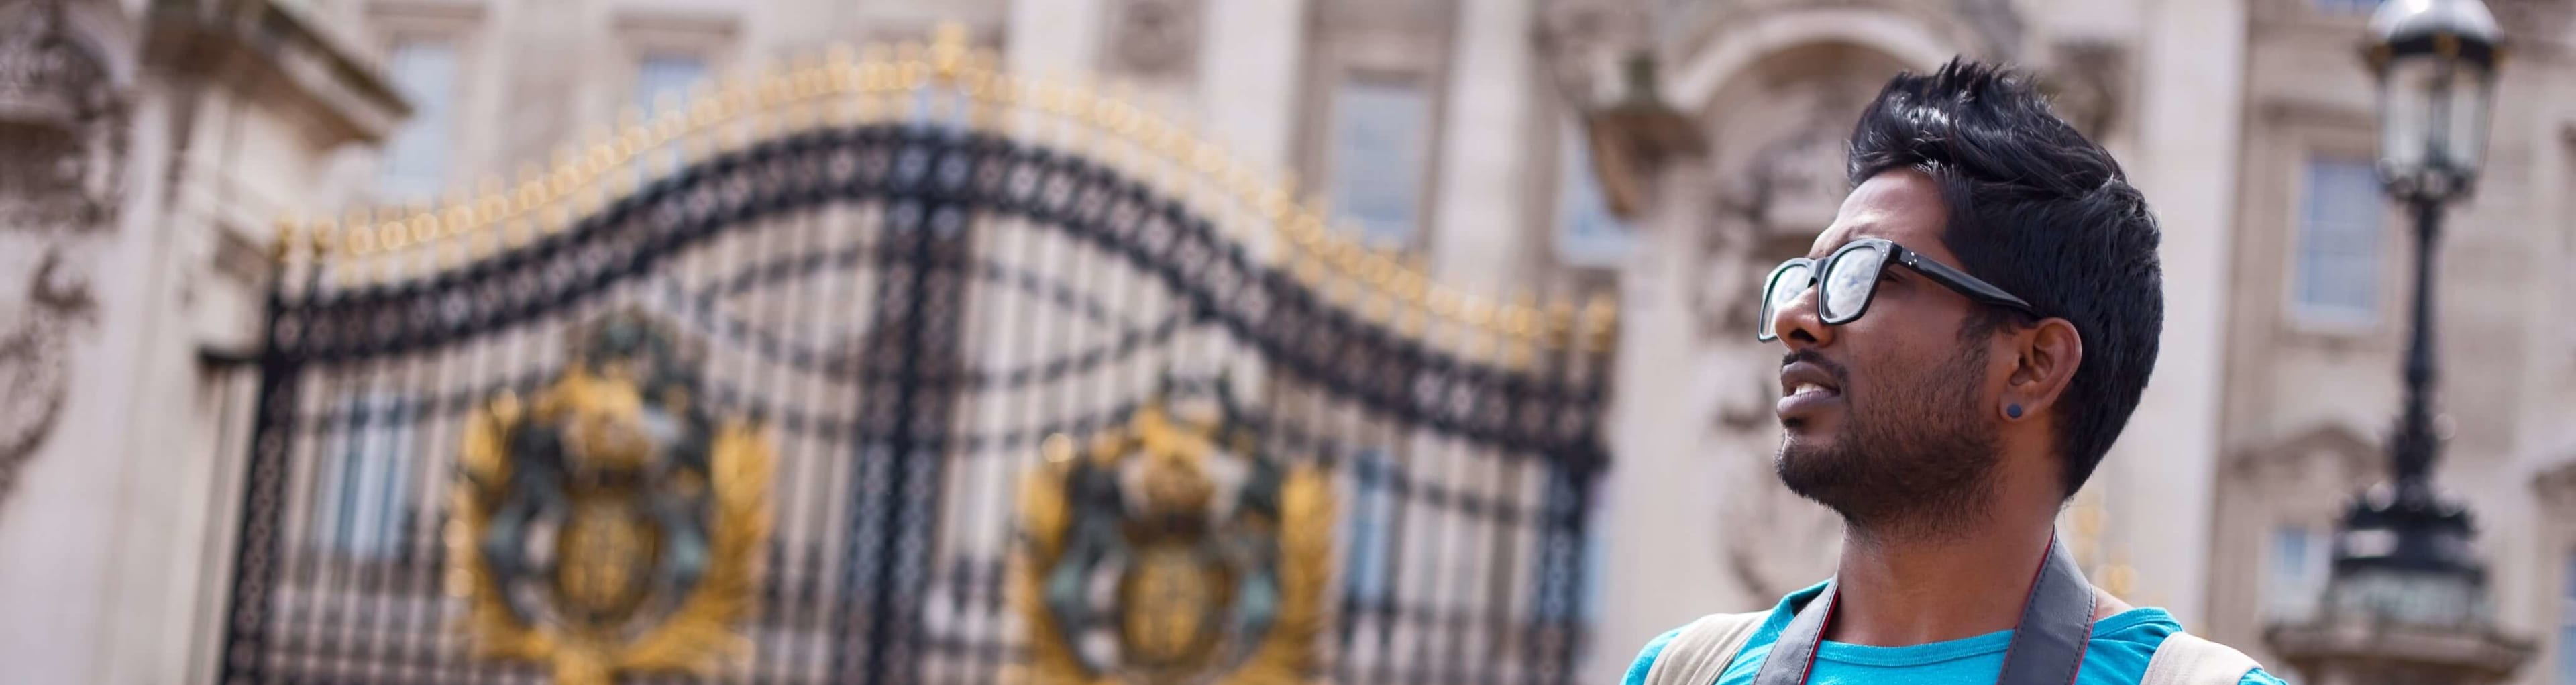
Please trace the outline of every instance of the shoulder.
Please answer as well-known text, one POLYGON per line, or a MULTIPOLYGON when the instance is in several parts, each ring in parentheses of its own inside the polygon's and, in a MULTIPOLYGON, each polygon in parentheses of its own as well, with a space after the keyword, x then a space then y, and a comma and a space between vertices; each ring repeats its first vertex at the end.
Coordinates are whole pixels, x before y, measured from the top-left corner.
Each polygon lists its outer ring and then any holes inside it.
POLYGON ((2262 669, 2254 659, 2231 647, 2180 631, 2175 631, 2160 644, 2141 681, 2145 685, 2287 685, 2284 681, 2262 669))
MULTIPOLYGON (((1697 657, 1685 667, 1695 668, 1713 665, 1699 661, 1726 655, 1698 654, 1722 646, 1732 653, 1750 649, 1774 639, 1800 606, 1820 593, 1827 583, 1821 582, 1789 594, 1768 610, 1739 613, 1719 613, 1706 615, 1666 632, 1650 641, 1644 646, 1623 677, 1622 685, 1647 685, 1658 660, 1678 642, 1681 655, 1697 657)), ((1713 664, 1722 669, 1725 664, 1713 664)))
POLYGON ((1645 645, 1627 670, 1622 680, 1622 685, 1644 685, 1653 664, 1665 649, 1688 625, 1686 625, 1667 631, 1649 641, 1645 645))
POLYGON ((1659 682, 1713 681, 1725 664, 1724 660, 1746 646, 1747 639, 1769 616, 1769 612, 1710 614, 1662 634, 1647 643, 1627 670, 1622 680, 1623 685, 1646 685, 1659 682), (1672 673, 1656 675, 1659 665, 1672 673))
POLYGON ((2285 685, 2281 679, 2261 669, 2255 660, 2232 648, 2182 631, 2180 624, 2161 608, 2148 607, 2125 610, 2098 621, 2086 659, 2086 683, 2145 683, 2149 685, 2285 685))
POLYGON ((2286 681, 2269 673, 2258 666, 2253 670, 2246 673, 2239 680, 2239 685, 2288 685, 2286 681))

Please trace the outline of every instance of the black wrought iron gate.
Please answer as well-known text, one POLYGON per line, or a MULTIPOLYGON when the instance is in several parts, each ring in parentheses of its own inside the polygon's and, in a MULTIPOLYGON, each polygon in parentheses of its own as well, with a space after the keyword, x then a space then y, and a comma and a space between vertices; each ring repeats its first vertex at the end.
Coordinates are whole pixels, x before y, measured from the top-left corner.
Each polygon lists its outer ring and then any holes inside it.
MULTIPOLYGON (((432 212, 307 228, 293 240, 271 309, 220 671, 222 683, 489 683, 545 681, 543 664, 476 659, 454 569, 450 490, 467 418, 498 392, 535 393, 565 368, 569 332, 616 311, 666 321, 697 349, 695 372, 717 414, 760 417, 776 453, 771 534, 744 655, 698 677, 729 682, 973 683, 1030 681, 1027 621, 1009 599, 1017 485, 1049 435, 1091 436, 1167 392, 1217 397, 1267 452, 1327 474, 1337 505, 1330 628, 1313 678, 1338 682, 1564 683, 1582 643, 1584 514, 1603 455, 1598 436, 1607 348, 1607 308, 1506 306, 1450 294, 1330 235, 1280 191, 1251 186, 1209 147, 1106 97, 1012 81, 958 52, 836 59, 744 83, 618 137, 508 191, 432 212)), ((684 681, 684 676, 631 674, 623 682, 684 681)))

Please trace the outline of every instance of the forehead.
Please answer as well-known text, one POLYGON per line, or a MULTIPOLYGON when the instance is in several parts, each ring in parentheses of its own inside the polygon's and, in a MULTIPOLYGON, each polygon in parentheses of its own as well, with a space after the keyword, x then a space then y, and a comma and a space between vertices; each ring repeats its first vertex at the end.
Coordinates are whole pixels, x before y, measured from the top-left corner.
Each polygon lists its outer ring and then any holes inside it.
POLYGON ((1832 225, 1815 239, 1807 256, 1820 258, 1854 239, 1868 237, 1888 239, 1918 252, 1947 257, 1941 238, 1947 217, 1946 203, 1942 200, 1938 183, 1922 172, 1910 169, 1897 169, 1875 175, 1856 186, 1843 202, 1832 225))

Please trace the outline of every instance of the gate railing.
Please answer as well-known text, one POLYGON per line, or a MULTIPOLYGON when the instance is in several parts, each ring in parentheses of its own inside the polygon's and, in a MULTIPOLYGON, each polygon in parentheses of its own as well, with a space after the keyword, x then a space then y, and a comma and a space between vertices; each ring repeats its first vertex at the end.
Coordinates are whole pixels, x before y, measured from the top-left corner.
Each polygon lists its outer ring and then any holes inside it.
POLYGON ((1079 156, 1157 189, 1208 217, 1216 228, 1339 305, 1376 321, 1478 354, 1522 364, 1538 349, 1560 349, 1579 335, 1607 336, 1616 307, 1605 295, 1578 302, 1564 295, 1543 306, 1529 293, 1498 297, 1439 284, 1399 252, 1370 246, 1336 225, 1322 196, 1300 197, 1293 172, 1261 169, 1162 115, 1085 83, 1028 79, 997 71, 991 51, 967 47, 962 28, 951 26, 933 43, 838 49, 754 76, 701 86, 688 98, 666 100, 658 117, 625 111, 618 127, 590 133, 585 144, 558 147, 549 168, 524 168, 513 185, 490 179, 436 207, 360 209, 344 218, 280 222, 279 253, 286 284, 317 276, 332 289, 362 288, 420 278, 554 235, 687 165, 800 131, 902 121, 933 121, 1046 146, 1079 156))
MULTIPOLYGON (((1122 543, 1227 560, 1200 570, 1235 583, 1282 568, 1330 568, 1330 598, 1315 612, 1264 613, 1230 598, 1253 586, 1220 585, 1229 616, 1330 616, 1324 643, 1277 659, 1140 640, 1136 625, 1093 627, 1119 635, 1121 660, 1169 650, 1227 663, 1192 666, 1223 682, 1569 683, 1585 629, 1583 575, 1615 308, 1607 298, 1492 298, 1456 291, 1328 226, 1326 207, 1123 97, 1001 74, 953 28, 931 45, 844 51, 710 89, 555 156, 557 164, 438 207, 283 224, 223 645, 222 682, 525 682, 543 669, 473 658, 491 645, 470 623, 477 540, 448 503, 467 482, 455 456, 502 396, 532 397, 597 354, 563 346, 626 311, 667 323, 691 349, 683 376, 708 412, 747 418, 777 442, 776 537, 768 540, 744 657, 696 674, 730 682, 1054 682, 1112 676, 1064 635, 1080 614, 1028 595, 1040 578, 1143 571, 1074 566, 1024 516, 1079 480, 1077 463, 1152 470, 1192 483, 1229 468, 1292 476, 1220 482, 1221 502, 1295 499, 1308 509, 1206 533, 1140 533, 1120 507, 1086 510, 1131 531, 1122 543), (1135 436, 1167 401, 1197 395, 1218 406, 1193 450, 1135 436), (1282 542, 1247 553, 1227 535, 1282 542), (1051 436, 1084 452, 1040 455, 1051 436)), ((556 662, 557 678, 661 678, 580 660, 556 662)), ((1160 683, 1183 671, 1169 663, 1123 675, 1160 683)), ((1138 489, 1121 501, 1173 507, 1138 489)))

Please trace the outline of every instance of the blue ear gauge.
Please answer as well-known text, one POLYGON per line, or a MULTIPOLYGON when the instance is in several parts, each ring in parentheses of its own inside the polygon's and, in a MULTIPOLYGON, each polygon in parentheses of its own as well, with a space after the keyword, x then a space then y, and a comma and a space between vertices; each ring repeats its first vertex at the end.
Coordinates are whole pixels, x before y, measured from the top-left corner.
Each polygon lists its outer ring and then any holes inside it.
POLYGON ((2012 418, 2021 418, 2023 411, 2019 403, 2008 404, 2007 411, 2008 416, 2012 418))

